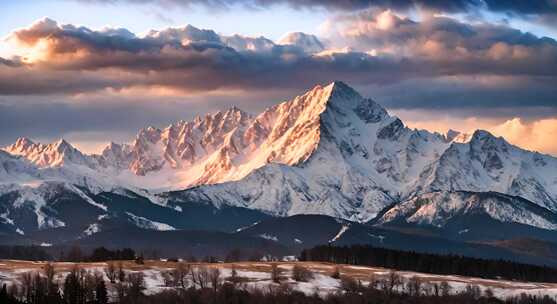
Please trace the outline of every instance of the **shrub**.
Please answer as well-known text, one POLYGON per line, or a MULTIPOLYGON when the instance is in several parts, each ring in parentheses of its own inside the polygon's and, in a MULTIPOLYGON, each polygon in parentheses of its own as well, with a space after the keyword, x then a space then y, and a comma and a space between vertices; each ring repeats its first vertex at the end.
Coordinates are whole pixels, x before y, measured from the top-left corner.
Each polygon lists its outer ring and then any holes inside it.
POLYGON ((349 293, 359 292, 361 286, 360 282, 355 279, 355 278, 348 276, 342 276, 341 279, 340 284, 340 288, 345 291, 349 293))
POLYGON ((279 267, 278 267, 276 263, 273 263, 271 267, 271 280, 276 283, 280 283, 281 277, 281 272, 282 272, 279 267))
POLYGON ((299 282, 307 282, 312 279, 314 277, 312 272, 307 268, 297 264, 293 267, 292 272, 292 279, 299 282))
POLYGON ((331 275, 332 278, 336 279, 340 279, 340 267, 336 266, 333 270, 333 273, 331 275))

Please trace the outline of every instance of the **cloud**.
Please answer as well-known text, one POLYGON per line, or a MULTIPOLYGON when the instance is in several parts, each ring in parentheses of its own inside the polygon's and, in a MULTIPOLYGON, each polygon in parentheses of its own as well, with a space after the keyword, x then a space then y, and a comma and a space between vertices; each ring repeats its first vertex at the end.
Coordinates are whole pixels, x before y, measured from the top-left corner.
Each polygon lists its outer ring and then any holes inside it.
POLYGON ((450 113, 445 113, 433 111, 395 111, 395 113, 405 121, 405 124, 411 128, 425 129, 439 132, 444 134, 451 129, 466 133, 472 134, 475 130, 480 129, 487 130, 497 136, 502 136, 509 142, 522 148, 552 155, 557 156, 557 143, 554 139, 557 135, 557 115, 545 118, 528 120, 519 117, 507 118, 497 117, 499 118, 474 116, 463 117, 455 116, 450 113))
MULTIPOLYGON (((379 73, 386 74, 386 79, 431 76, 481 74, 555 76, 557 60, 557 41, 547 38, 541 38, 506 27, 486 24, 475 26, 465 24, 449 18, 430 18, 423 22, 415 22, 386 11, 376 15, 363 14, 338 20, 341 27, 337 34, 349 47, 353 47, 355 51, 322 56, 313 53, 321 43, 315 36, 297 34, 281 46, 264 37, 254 38, 237 36, 223 37, 210 30, 201 30, 191 26, 154 31, 143 37, 138 37, 124 29, 108 29, 97 31, 70 25, 60 25, 49 19, 40 20, 29 27, 12 33, 11 38, 30 49, 34 56, 22 57, 36 69, 88 71, 103 69, 119 69, 129 72, 144 72, 144 84, 164 84, 165 80, 156 78, 159 71, 179 74, 187 80, 180 84, 185 85, 193 80, 188 77, 195 72, 196 78, 209 76, 217 82, 207 87, 234 85, 233 82, 250 82, 257 86, 260 78, 265 79, 266 74, 277 74, 278 80, 271 84, 280 86, 282 81, 308 71, 302 69, 316 69, 328 76, 313 81, 336 78, 344 72, 362 73, 362 82, 380 81, 379 73), (218 75, 237 77, 231 80, 226 80, 218 75)), ((202 79, 209 84, 211 79, 202 79)), ((290 85, 301 79, 295 79, 290 85)), ((264 81, 261 85, 270 84, 264 81)))
POLYGON ((485 128, 491 130, 509 117, 521 117, 521 123, 529 133, 510 133, 510 126, 493 132, 508 133, 514 141, 527 137, 543 151, 554 151, 542 145, 548 138, 542 136, 542 126, 547 130, 557 115, 557 41, 547 38, 542 38, 505 26, 484 23, 468 24, 451 18, 429 16, 418 22, 391 11, 366 10, 335 17, 325 38, 303 33, 289 33, 276 42, 264 37, 225 36, 208 29, 200 29, 190 25, 151 31, 140 36, 122 28, 108 28, 97 30, 71 25, 63 25, 46 18, 10 34, 8 40, 18 45, 13 57, 0 59, 0 143, 7 143, 22 135, 48 139, 69 134, 81 140, 92 134, 107 132, 130 135, 147 124, 159 125, 234 103, 249 110, 262 108, 300 93, 316 84, 340 79, 346 81, 390 109, 435 112, 428 120, 438 120, 442 112, 458 113, 458 119, 447 120, 442 126, 448 126, 451 121, 464 122, 472 116, 485 123, 485 128), (535 125, 532 121, 545 121, 535 125))
POLYGON ((360 90, 367 95, 375 98, 385 106, 392 109, 427 110, 449 111, 460 116, 469 116, 480 115, 490 117, 506 117, 511 116, 538 117, 552 115, 557 115, 557 87, 551 84, 555 82, 555 77, 508 76, 488 75, 456 75, 431 78, 416 78, 380 85, 362 86, 360 90))
POLYGON ((530 150, 543 152, 552 154, 557 156, 557 144, 554 139, 557 138, 557 117, 553 118, 539 120, 527 123, 520 118, 516 117, 498 125, 491 127, 490 130, 494 135, 502 136, 510 142, 530 150))
POLYGON ((387 105, 394 108, 543 106, 557 108, 557 90, 554 85, 557 77, 557 41, 547 38, 541 38, 506 26, 487 24, 468 24, 446 17, 429 17, 419 22, 388 11, 366 11, 335 18, 334 26, 328 29, 327 46, 316 36, 300 33, 289 33, 276 43, 264 37, 224 36, 207 29, 200 29, 190 26, 149 31, 145 36, 138 36, 128 30, 108 28, 99 30, 60 24, 48 18, 40 20, 26 28, 14 31, 7 39, 25 51, 13 58, 0 60, 0 95, 85 94, 108 90, 119 91, 153 88, 185 93, 200 93, 228 90, 259 91, 278 89, 293 91, 309 88, 315 84, 341 79, 364 89, 375 88, 369 95, 382 97, 387 105))
POLYGON ((422 8, 443 12, 461 12, 479 9, 484 9, 497 12, 510 12, 520 14, 549 14, 554 13, 557 8, 557 3, 553 0, 523 1, 493 0, 447 0, 443 1, 435 0, 330 0, 96 0, 96 2, 103 3, 115 3, 122 2, 144 4, 156 4, 166 6, 172 5, 179 6, 183 6, 202 5, 208 7, 213 7, 230 8, 231 6, 242 5, 247 7, 264 8, 271 7, 275 5, 286 4, 298 8, 302 7, 311 8, 320 7, 338 10, 358 10, 372 8, 392 8, 404 10, 422 8))
MULTIPOLYGON (((498 0, 378 0, 96 0, 97 3, 111 4, 118 3, 147 4, 159 5, 164 7, 173 6, 180 6, 188 8, 195 6, 203 6, 210 9, 226 10, 234 7, 241 6, 245 8, 262 9, 272 8, 278 5, 287 5, 297 9, 310 9, 321 8, 336 12, 340 11, 349 12, 371 9, 392 9, 400 12, 423 11, 445 14, 453 14, 460 13, 477 15, 483 11, 521 18, 544 24, 551 27, 555 27, 555 20, 557 20, 557 1, 553 0, 520 1, 498 0)), ((77 0, 75 1, 91 3, 91 1, 77 0)))
POLYGON ((322 42, 315 35, 307 34, 300 32, 292 32, 286 34, 278 40, 278 45, 292 45, 300 47, 308 53, 317 53, 321 52, 325 50, 325 48, 322 42))
POLYGON ((398 15, 388 10, 379 13, 373 10, 338 17, 333 20, 334 26, 329 28, 331 39, 339 41, 361 50, 372 50, 380 54, 389 54, 394 56, 418 58, 442 65, 448 75, 452 69, 456 69, 453 74, 466 73, 467 68, 471 74, 475 70, 492 71, 492 73, 505 73, 552 74, 547 64, 554 66, 557 62, 557 42, 549 38, 542 38, 505 26, 486 23, 472 25, 447 17, 437 17, 429 16, 418 22, 398 15))

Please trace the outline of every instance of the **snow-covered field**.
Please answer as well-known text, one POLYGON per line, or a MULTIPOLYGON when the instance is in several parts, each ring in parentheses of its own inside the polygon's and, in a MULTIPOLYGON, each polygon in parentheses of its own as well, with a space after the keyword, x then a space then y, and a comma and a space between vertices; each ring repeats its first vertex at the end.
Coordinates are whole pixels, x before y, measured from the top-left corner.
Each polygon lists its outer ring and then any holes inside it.
MULTIPOLYGON (((312 262, 279 262, 277 267, 281 270, 282 284, 289 284, 294 290, 298 290, 310 295, 316 293, 323 296, 329 293, 340 291, 340 280, 330 277, 334 270, 338 266, 342 276, 349 276, 361 281, 364 286, 368 284, 372 277, 376 279, 386 278, 390 273, 389 269, 360 266, 340 265, 312 262), (313 279, 306 282, 297 282, 292 279, 292 268, 297 263, 309 269, 314 273, 313 279)), ((481 290, 491 289, 494 295, 502 299, 523 293, 535 295, 549 295, 553 297, 557 297, 557 283, 540 283, 482 279, 458 276, 436 275, 412 272, 398 271, 399 275, 406 280, 413 277, 417 277, 424 283, 439 283, 445 281, 450 284, 452 293, 457 293, 463 290, 468 285, 477 285, 481 290)), ((221 277, 225 280, 231 276, 232 269, 236 269, 238 276, 243 279, 242 288, 251 289, 256 288, 266 290, 272 285, 277 285, 271 281, 271 268, 273 263, 261 262, 240 262, 236 263, 201 264, 201 263, 192 264, 193 267, 219 268, 221 272, 221 277)), ((146 290, 145 294, 153 294, 172 287, 165 286, 163 273, 174 268, 177 263, 160 261, 146 261, 144 265, 140 265, 126 261, 123 265, 127 272, 143 272, 146 290)), ((7 260, 0 260, 0 284, 20 284, 21 273, 41 271, 45 262, 38 262, 7 260)), ((74 267, 75 263, 54 263, 57 272, 56 279, 62 282, 66 274, 74 267)), ((108 283, 104 268, 108 265, 104 263, 80 263, 80 267, 92 272, 102 273, 108 283)))

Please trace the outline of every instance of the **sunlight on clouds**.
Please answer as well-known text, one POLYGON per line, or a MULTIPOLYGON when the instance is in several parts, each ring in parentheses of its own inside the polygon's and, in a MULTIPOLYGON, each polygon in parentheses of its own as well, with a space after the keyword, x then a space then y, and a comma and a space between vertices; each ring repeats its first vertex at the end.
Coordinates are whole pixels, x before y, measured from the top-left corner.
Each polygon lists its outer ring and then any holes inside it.
MULTIPOLYGON (((429 119, 431 120, 410 118, 405 121, 408 127, 422 129, 444 133, 451 129, 466 133, 472 133, 478 129, 483 129, 488 131, 497 136, 502 136, 509 142, 522 148, 548 154, 557 155, 557 124, 557 117, 553 118, 541 119, 529 122, 517 117, 503 121, 499 120, 471 117, 460 119, 448 115, 429 119)), ((409 112, 407 113, 401 113, 401 116, 414 115, 409 112)))
POLYGON ((218 89, 206 92, 197 90, 192 91, 185 88, 183 89, 175 87, 156 85, 137 85, 121 88, 107 88, 99 91, 91 92, 84 92, 73 94, 71 96, 71 100, 79 102, 80 101, 88 102, 92 99, 106 99, 108 98, 111 103, 111 98, 115 99, 120 98, 124 99, 128 98, 147 99, 151 98, 154 103, 155 102, 173 101, 177 98, 204 97, 204 98, 219 97, 238 97, 245 96, 248 92, 243 89, 218 89), (174 99, 164 99, 165 97, 171 97, 174 99), (163 99, 152 99, 153 98, 163 98, 163 99))
POLYGON ((557 155, 557 141, 555 140, 557 137, 557 118, 543 119, 528 123, 523 121, 519 118, 513 118, 499 125, 494 126, 488 130, 495 134, 495 135, 502 136, 510 142, 530 150, 538 151, 557 155))

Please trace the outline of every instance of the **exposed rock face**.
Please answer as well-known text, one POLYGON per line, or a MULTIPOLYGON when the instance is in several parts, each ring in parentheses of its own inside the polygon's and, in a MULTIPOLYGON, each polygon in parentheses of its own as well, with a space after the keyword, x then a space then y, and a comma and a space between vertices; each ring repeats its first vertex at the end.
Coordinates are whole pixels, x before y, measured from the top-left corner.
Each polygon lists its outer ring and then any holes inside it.
POLYGON ((234 108, 187 121, 180 121, 163 129, 149 127, 141 130, 130 144, 109 144, 100 155, 85 155, 63 140, 45 145, 22 138, 0 153, 0 181, 4 190, 25 187, 51 181, 82 187, 93 193, 123 188, 135 191, 152 190, 144 193, 154 203, 167 206, 169 194, 155 195, 165 190, 187 190, 171 194, 173 198, 184 202, 195 200, 218 206, 244 207, 279 216, 307 213, 323 214, 359 221, 368 221, 386 206, 424 194, 437 191, 451 192, 460 191, 483 192, 494 191, 522 197, 549 210, 557 211, 557 159, 518 148, 484 131, 478 131, 471 135, 450 132, 446 135, 407 128, 400 119, 389 115, 385 109, 371 99, 365 98, 341 81, 324 86, 317 86, 302 95, 276 105, 255 116, 234 108))

